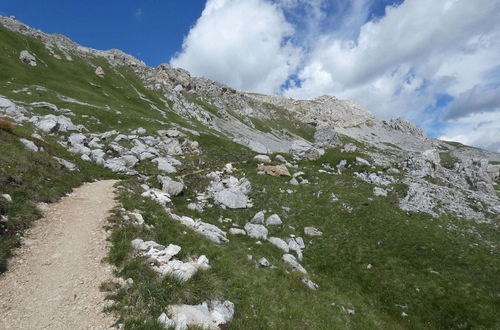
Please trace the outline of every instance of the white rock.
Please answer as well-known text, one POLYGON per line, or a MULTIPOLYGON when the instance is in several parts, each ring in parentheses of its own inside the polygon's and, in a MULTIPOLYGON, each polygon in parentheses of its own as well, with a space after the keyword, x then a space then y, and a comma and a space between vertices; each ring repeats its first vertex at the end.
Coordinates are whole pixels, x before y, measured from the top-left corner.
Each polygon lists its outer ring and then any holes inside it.
POLYGON ((32 151, 37 152, 39 151, 39 149, 35 144, 35 143, 29 140, 22 138, 21 137, 20 142, 23 143, 26 148, 32 151))
POLYGON ((100 66, 98 66, 95 71, 96 76, 101 77, 99 78, 104 78, 105 74, 105 73, 102 67, 100 66))
POLYGON ((258 224, 264 224, 265 222, 265 212, 263 211, 258 211, 250 221, 251 223, 258 224))
POLYGON ((52 158, 58 162, 61 165, 71 171, 78 171, 78 167, 74 164, 64 159, 53 156, 52 158))
POLYGON ((141 194, 142 197, 150 199, 154 201, 162 206, 166 206, 167 204, 171 202, 170 195, 167 193, 157 189, 150 189, 141 194))
POLYGON ((360 157, 356 157, 356 163, 357 165, 366 166, 370 166, 370 162, 369 162, 366 160, 360 157))
POLYGON ((306 286, 312 290, 315 290, 319 288, 319 286, 315 283, 309 279, 305 278, 303 278, 302 281, 306 286))
POLYGON ((262 163, 271 163, 271 158, 269 156, 265 155, 256 155, 254 158, 255 161, 262 163))
POLYGON ((316 228, 314 227, 305 227, 304 230, 305 235, 312 236, 321 236, 324 234, 316 228))
POLYGON ((270 237, 268 240, 269 242, 282 250, 287 253, 289 252, 289 248, 288 243, 281 239, 276 237, 270 237))
POLYGON ((246 224, 245 224, 244 228, 247 233, 247 235, 256 239, 261 239, 265 240, 267 239, 268 231, 266 227, 262 225, 256 224, 248 223, 246 224))
POLYGON ((277 214, 272 214, 272 215, 268 217, 266 221, 266 225, 281 225, 282 223, 281 219, 280 218, 277 214))
POLYGON ((30 53, 26 50, 22 50, 20 53, 19 58, 22 62, 31 66, 37 66, 36 58, 30 53))
POLYGON ((1 195, 6 201, 11 202, 12 202, 12 197, 8 194, 3 194, 1 195))
POLYGON ((264 257, 261 258, 257 261, 259 265, 259 266, 264 267, 270 267, 271 265, 268 260, 264 257))
POLYGON ((285 254, 282 256, 282 260, 290 265, 294 271, 297 271, 302 273, 307 274, 307 272, 303 266, 296 260, 295 256, 294 256, 290 254, 285 254))
POLYGON ((158 179, 162 185, 162 190, 167 193, 171 196, 176 196, 180 194, 183 190, 185 186, 182 182, 175 181, 168 177, 164 176, 158 176, 158 179))
POLYGON ((204 329, 220 329, 220 325, 226 324, 232 320, 234 313, 234 304, 229 301, 213 301, 209 302, 205 302, 199 305, 169 305, 166 313, 170 315, 170 318, 161 317, 166 323, 161 322, 166 326, 172 327, 172 321, 175 325, 175 330, 183 330, 189 327, 198 327, 204 329))
POLYGON ((157 163, 158 169, 165 172, 169 174, 176 173, 177 171, 175 168, 168 159, 164 158, 157 158, 152 160, 152 162, 157 163))
POLYGON ((238 228, 230 228, 228 232, 230 233, 228 234, 235 235, 246 235, 246 234, 245 230, 238 228))
POLYGON ((296 185, 295 186, 299 185, 299 183, 295 177, 294 177, 288 182, 292 185, 296 185))
POLYGON ((236 188, 227 188, 218 192, 215 196, 215 200, 221 204, 232 209, 238 209, 247 208, 249 203, 249 199, 240 189, 236 188))
POLYGON ((373 192, 374 195, 380 197, 386 197, 388 194, 387 190, 383 189, 384 188, 374 187, 373 192))

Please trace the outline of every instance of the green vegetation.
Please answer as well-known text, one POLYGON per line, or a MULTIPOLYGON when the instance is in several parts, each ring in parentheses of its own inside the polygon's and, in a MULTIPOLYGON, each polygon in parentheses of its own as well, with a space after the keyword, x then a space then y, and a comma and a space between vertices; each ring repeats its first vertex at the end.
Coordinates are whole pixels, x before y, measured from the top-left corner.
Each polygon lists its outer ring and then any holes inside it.
POLYGON ((454 157, 448 152, 441 152, 439 153, 441 161, 441 166, 442 166, 449 169, 453 169, 455 164, 455 163, 459 161, 456 157, 454 157))
MULTIPOLYGON (((300 282, 302 277, 291 271, 281 260, 282 251, 266 242, 258 246, 252 238, 231 235, 228 245, 217 245, 192 232, 168 217, 161 207, 152 202, 134 198, 141 191, 133 178, 125 183, 121 195, 120 200, 127 210, 140 210, 154 231, 127 224, 117 212, 114 220, 113 246, 109 260, 119 267, 119 276, 133 279, 135 284, 110 294, 116 303, 111 309, 119 312, 128 329, 154 328, 156 319, 169 304, 183 303, 196 304, 209 299, 228 299, 235 303, 236 313, 229 329, 321 329, 344 328, 360 329, 381 328, 399 329, 494 328, 500 320, 496 314, 497 302, 494 294, 498 289, 496 275, 500 269, 498 250, 478 241, 476 234, 487 240, 498 240, 498 230, 492 232, 490 227, 448 217, 429 220, 428 216, 421 214, 407 214, 397 207, 399 198, 406 193, 406 186, 397 183, 388 198, 373 197, 371 185, 353 179, 352 172, 364 168, 354 168, 336 176, 318 172, 324 162, 334 165, 341 159, 354 160, 356 156, 369 157, 362 154, 346 154, 332 148, 319 161, 300 161, 299 166, 311 184, 293 187, 293 195, 279 191, 288 186, 288 178, 263 176, 256 173, 256 163, 249 159, 235 165, 235 176, 248 178, 252 184, 253 209, 225 210, 219 207, 207 208, 202 215, 186 207, 209 183, 204 172, 187 175, 183 178, 189 190, 173 200, 175 213, 195 217, 228 230, 232 225, 218 222, 219 217, 231 219, 241 227, 260 209, 281 215, 285 225, 270 229, 270 236, 286 237, 292 233, 306 238, 303 266, 309 271, 309 278, 321 287, 313 292, 300 282), (135 258, 129 242, 138 237, 162 243, 182 245, 181 258, 205 255, 210 259, 211 269, 197 274, 184 285, 169 277, 162 279, 150 270, 142 258, 135 258), (322 237, 310 239, 302 235, 304 226, 314 226, 324 233, 322 237), (257 268, 254 261, 265 256, 277 269, 257 268), (343 308, 354 308, 356 315, 348 315, 343 308), (341 201, 332 203, 330 194, 335 194, 341 201), (290 212, 283 211, 282 206, 291 207, 290 212), (252 255, 254 260, 248 260, 247 255, 252 255)), ((220 160, 209 165, 220 169, 226 162, 221 149, 220 160)), ((215 158, 217 151, 212 149, 211 156, 215 158)))

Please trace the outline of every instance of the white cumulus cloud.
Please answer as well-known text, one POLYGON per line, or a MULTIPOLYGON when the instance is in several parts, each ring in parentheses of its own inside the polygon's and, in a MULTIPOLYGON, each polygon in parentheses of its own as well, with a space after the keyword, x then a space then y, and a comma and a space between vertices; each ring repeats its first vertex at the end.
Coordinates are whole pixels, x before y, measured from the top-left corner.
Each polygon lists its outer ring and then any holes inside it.
POLYGON ((171 64, 189 70, 193 75, 206 77, 223 82, 237 89, 271 93, 279 91, 281 86, 296 69, 300 61, 302 55, 300 47, 295 46, 287 39, 294 34, 294 27, 286 21, 282 11, 275 5, 267 1, 261 0, 208 0, 204 11, 184 41, 182 51, 171 60, 171 64))

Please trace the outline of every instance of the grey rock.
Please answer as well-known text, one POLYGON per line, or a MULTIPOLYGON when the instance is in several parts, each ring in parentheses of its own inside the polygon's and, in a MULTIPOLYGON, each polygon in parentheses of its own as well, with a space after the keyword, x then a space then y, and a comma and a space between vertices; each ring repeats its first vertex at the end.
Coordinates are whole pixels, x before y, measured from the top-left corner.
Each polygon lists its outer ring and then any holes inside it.
POLYGON ((258 224, 264 224, 265 222, 265 212, 263 211, 258 211, 250 221, 251 223, 258 224))
POLYGON ((282 224, 282 220, 280 218, 277 214, 273 214, 267 218, 266 221, 266 225, 280 225, 282 224))
POLYGON ((71 171, 78 171, 78 167, 74 164, 64 159, 53 156, 52 158, 58 162, 61 165, 71 171))
POLYGON ((35 67, 33 66, 37 66, 36 58, 29 52, 26 50, 22 50, 20 53, 19 58, 22 62, 26 64, 35 67))
POLYGON ((105 74, 105 73, 102 67, 100 66, 98 66, 95 70, 96 77, 97 76, 101 78, 104 78, 105 74))
POLYGON ((269 242, 282 250, 287 253, 289 252, 289 248, 288 243, 281 239, 276 237, 270 237, 268 240, 269 242))
POLYGON ((316 290, 320 287, 318 285, 309 279, 305 278, 302 279, 302 283, 304 283, 309 289, 314 290, 316 290))
POLYGON ((171 305, 167 307, 167 313, 162 313, 158 319, 159 322, 167 329, 175 327, 176 330, 184 330, 190 327, 195 327, 203 329, 220 329, 220 326, 228 323, 232 320, 234 313, 234 304, 229 301, 220 302, 220 301, 213 300, 199 305, 171 305), (167 314, 171 316, 170 319, 167 314))
POLYGON ((254 158, 255 161, 262 163, 271 163, 271 158, 269 156, 265 155, 256 155, 254 158))
POLYGON ((39 149, 35 144, 35 143, 29 140, 22 138, 21 137, 20 142, 23 143, 26 148, 32 151, 37 152, 39 151, 39 149))
POLYGON ((356 157, 356 163, 357 165, 366 166, 370 166, 371 164, 366 160, 360 157, 356 157))
POLYGON ((333 126, 329 126, 321 125, 316 130, 314 135, 315 145, 321 148, 330 148, 342 144, 339 137, 333 126))
POLYGON ((11 196, 8 194, 1 194, 0 196, 4 199, 9 202, 12 202, 13 201, 11 196))
POLYGON ((228 234, 235 235, 246 235, 246 231, 242 229, 238 228, 230 228, 228 232, 230 233, 228 234))
POLYGON ((373 192, 374 195, 380 197, 386 197, 388 194, 387 190, 383 189, 384 188, 374 187, 373 192))
POLYGON ((162 186, 162 190, 167 193, 171 196, 176 196, 180 194, 183 190, 185 186, 182 182, 177 181, 173 180, 169 177, 159 175, 158 178, 162 186))
POLYGON ((159 157, 152 160, 152 162, 157 163, 158 169, 165 172, 169 174, 176 173, 177 171, 175 168, 168 159, 159 157))
POLYGON ((232 209, 240 209, 248 207, 249 199, 240 189, 232 187, 234 188, 227 188, 220 191, 215 195, 215 200, 221 204, 232 209))
POLYGON ((266 227, 262 225, 256 224, 249 223, 245 224, 244 228, 247 233, 247 235, 253 238, 266 240, 267 239, 268 231, 266 227))
POLYGON ((289 254, 285 254, 282 256, 282 260, 286 263, 290 265, 294 271, 297 271, 302 273, 307 274, 307 272, 305 268, 301 265, 293 255, 289 254))
POLYGON ((293 155, 296 158, 301 159, 316 160, 320 158, 324 154, 324 150, 319 148, 315 147, 309 143, 303 140, 294 140, 290 148, 289 153, 293 155))
POLYGON ((265 267, 270 267, 271 265, 268 260, 264 257, 261 258, 256 262, 260 265, 258 266, 265 267))
POLYGON ((310 236, 321 236, 324 234, 316 228, 314 227, 305 227, 304 230, 304 234, 310 236))

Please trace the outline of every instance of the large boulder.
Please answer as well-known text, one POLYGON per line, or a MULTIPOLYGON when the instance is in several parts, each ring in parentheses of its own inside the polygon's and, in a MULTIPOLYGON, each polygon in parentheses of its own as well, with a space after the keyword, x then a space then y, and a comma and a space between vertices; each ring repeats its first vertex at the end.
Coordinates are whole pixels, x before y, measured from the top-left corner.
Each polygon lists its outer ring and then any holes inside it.
POLYGON ((240 189, 232 187, 234 188, 227 188, 220 191, 215 195, 215 200, 221 204, 222 204, 229 208, 234 209, 240 209, 248 207, 249 199, 240 189))
POLYGON ((247 233, 247 235, 256 239, 261 239, 265 240, 267 239, 268 231, 266 227, 262 225, 258 224, 246 223, 248 224, 245 224, 244 228, 247 233))

